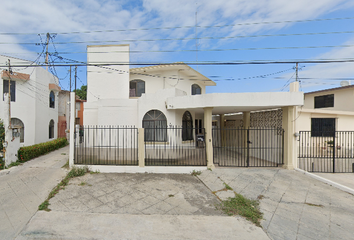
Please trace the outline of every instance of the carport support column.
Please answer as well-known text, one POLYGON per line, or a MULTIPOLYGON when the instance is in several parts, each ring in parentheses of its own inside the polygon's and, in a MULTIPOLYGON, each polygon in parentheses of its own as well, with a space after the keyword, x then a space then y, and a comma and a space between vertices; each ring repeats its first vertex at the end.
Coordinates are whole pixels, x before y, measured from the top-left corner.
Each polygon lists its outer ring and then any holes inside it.
POLYGON ((225 146, 225 138, 224 125, 225 121, 224 114, 220 114, 220 120, 219 118, 220 128, 220 134, 221 142, 221 146, 225 146))
POLYGON ((249 129, 250 127, 250 113, 248 110, 247 112, 243 112, 243 128, 245 129, 249 129))
POLYGON ((294 137, 295 131, 295 107, 293 106, 289 106, 291 107, 286 107, 282 108, 283 112, 283 122, 282 122, 284 130, 284 153, 283 151, 284 159, 284 163, 283 167, 290 170, 294 169, 294 164, 296 160, 296 137, 294 137))
POLYGON ((139 167, 145 167, 145 150, 144 133, 144 128, 139 128, 138 131, 138 159, 139 167))
POLYGON ((208 108, 204 108, 204 117, 205 137, 206 153, 207 163, 207 167, 211 169, 214 169, 215 167, 213 163, 213 151, 212 128, 212 107, 206 107, 208 108))

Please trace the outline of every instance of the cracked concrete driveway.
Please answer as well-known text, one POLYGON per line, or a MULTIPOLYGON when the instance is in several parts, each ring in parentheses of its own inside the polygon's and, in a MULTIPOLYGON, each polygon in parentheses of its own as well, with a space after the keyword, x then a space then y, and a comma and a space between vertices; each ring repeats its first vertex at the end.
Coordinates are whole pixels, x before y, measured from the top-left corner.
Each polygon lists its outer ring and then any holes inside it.
POLYGON ((138 214, 152 215, 150 214, 169 215, 224 215, 215 209, 218 200, 198 179, 188 174, 101 174, 87 174, 84 176, 72 179, 64 191, 60 191, 54 198, 50 200, 50 207, 53 211, 74 212, 101 213, 138 214))

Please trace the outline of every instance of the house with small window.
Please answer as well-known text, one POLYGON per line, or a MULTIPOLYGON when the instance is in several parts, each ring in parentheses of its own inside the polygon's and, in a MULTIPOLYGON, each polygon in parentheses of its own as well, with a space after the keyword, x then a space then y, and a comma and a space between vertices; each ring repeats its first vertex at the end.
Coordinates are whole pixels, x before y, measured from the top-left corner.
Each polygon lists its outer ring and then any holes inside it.
POLYGON ((304 106, 297 108, 296 128, 299 133, 298 142, 298 147, 299 167, 307 171, 330 172, 354 172, 354 119, 354 85, 345 84, 346 86, 305 93, 304 96, 304 106))
MULTIPOLYGON (((10 92, 10 105, 11 127, 19 129, 20 135, 20 146, 27 146, 48 141, 57 138, 58 118, 58 94, 60 90, 58 78, 42 67, 31 67, 31 66, 32 62, 20 59, 0 55, 0 65, 4 66, 8 65, 8 60, 13 68, 0 68, 1 77, 0 84, 0 90, 3 96, 0 102, 0 118, 3 119, 5 114, 9 113, 4 111, 9 107, 4 105, 4 94, 10 92), (16 65, 28 65, 29 67, 16 67, 16 65)), ((4 124, 8 126, 9 122, 4 124)))
POLYGON ((298 109, 297 129, 300 131, 311 131, 312 135, 317 137, 330 135, 334 131, 354 131, 354 103, 354 85, 345 86, 306 93, 304 95, 304 105, 298 109))
MULTIPOLYGON (((129 68, 129 45, 94 45, 87 48, 87 100, 84 104, 83 127, 75 132, 79 134, 76 138, 74 164, 101 165, 136 165, 138 154, 144 152, 144 165, 151 166, 206 166, 210 167, 214 164, 221 166, 274 166, 283 165, 287 168, 291 169, 295 160, 294 118, 296 106, 303 105, 303 93, 298 91, 298 83, 291 84, 291 92, 231 93, 206 93, 206 88, 216 86, 215 82, 189 66, 180 62, 134 68, 129 68), (248 133, 250 126, 250 112, 267 111, 273 109, 282 109, 277 114, 282 114, 280 128, 248 133), (222 124, 228 115, 242 112, 242 130, 228 129, 222 124), (264 147, 266 133, 272 138, 271 147, 264 147), (143 137, 144 147, 140 143, 138 152, 136 142, 142 135, 137 132, 143 130, 143 137), (252 147, 253 151, 248 151, 251 143, 259 148, 252 147), (212 128, 219 125, 218 129, 212 128)), ((274 122, 271 116, 267 122, 274 122)))

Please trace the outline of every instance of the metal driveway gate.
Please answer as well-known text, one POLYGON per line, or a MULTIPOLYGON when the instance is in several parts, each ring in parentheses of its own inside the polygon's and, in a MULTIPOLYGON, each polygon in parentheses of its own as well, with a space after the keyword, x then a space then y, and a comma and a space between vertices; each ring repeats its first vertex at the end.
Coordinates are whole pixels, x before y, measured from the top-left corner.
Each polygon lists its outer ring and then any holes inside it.
POLYGON ((326 172, 335 173, 354 172, 354 131, 330 131, 326 132, 322 131, 300 131, 299 134, 299 155, 298 153, 299 168, 311 172, 326 172))
POLYGON ((271 128, 267 129, 261 128, 254 129, 232 128, 213 128, 212 132, 213 136, 213 146, 214 164, 218 164, 219 166, 242 167, 276 167, 283 164, 284 132, 283 128, 271 128))

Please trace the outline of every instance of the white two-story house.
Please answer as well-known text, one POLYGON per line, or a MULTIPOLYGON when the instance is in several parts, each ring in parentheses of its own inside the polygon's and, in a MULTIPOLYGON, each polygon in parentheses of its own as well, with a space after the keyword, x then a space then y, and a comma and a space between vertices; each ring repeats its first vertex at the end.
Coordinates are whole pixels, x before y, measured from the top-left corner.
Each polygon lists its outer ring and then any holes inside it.
MULTIPOLYGON (((10 83, 11 102, 10 106, 11 123, 12 127, 20 128, 20 146, 27 146, 44 142, 57 138, 58 110, 58 93, 60 90, 58 79, 48 71, 41 67, 31 67, 32 62, 20 59, 0 55, 0 65, 6 66, 9 60, 12 67, 10 73, 7 67, 0 68, 1 75, 0 84, 2 95, 9 92, 9 85, 10 83), (29 67, 16 67, 16 65, 26 65, 29 67)), ((9 114, 7 110, 9 106, 4 106, 4 97, 1 98, 0 105, 0 118, 4 119, 5 115, 9 114)), ((9 122, 4 124, 8 126, 9 122)))
MULTIPOLYGON (((192 134, 198 134, 198 128, 205 128, 205 140, 208 158, 212 160, 212 115, 219 115, 221 120, 225 114, 242 112, 244 116, 244 128, 249 128, 249 112, 279 108, 283 108, 283 127, 285 131, 285 145, 289 144, 293 146, 294 123, 293 125, 294 106, 303 105, 303 93, 297 91, 297 86, 293 87, 291 92, 236 93, 220 93, 206 94, 206 88, 217 84, 187 65, 182 63, 168 64, 129 69, 129 45, 99 45, 87 47, 87 61, 89 65, 87 69, 87 82, 88 86, 87 101, 84 105, 84 125, 106 125, 135 126, 139 128, 157 128, 157 130, 145 132, 145 142, 166 142, 166 133, 164 128, 172 126, 179 126, 186 130, 182 136, 182 142, 197 138, 192 134), (195 133, 187 129, 195 128, 195 133)), ((289 166, 292 166, 294 152, 292 147, 289 153, 289 166)))

